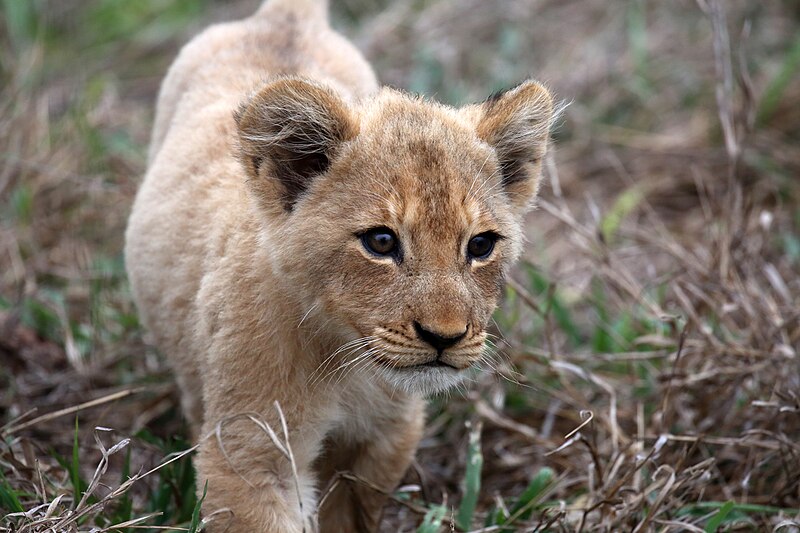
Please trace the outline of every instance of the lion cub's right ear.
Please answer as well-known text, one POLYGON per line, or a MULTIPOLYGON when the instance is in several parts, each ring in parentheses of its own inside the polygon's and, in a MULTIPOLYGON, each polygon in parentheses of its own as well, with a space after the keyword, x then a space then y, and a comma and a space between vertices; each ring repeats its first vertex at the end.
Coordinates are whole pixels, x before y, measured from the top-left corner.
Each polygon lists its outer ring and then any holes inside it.
POLYGON ((235 116, 239 135, 242 161, 251 179, 251 184, 263 203, 269 204, 278 199, 285 211, 291 211, 298 198, 309 185, 314 177, 325 172, 341 143, 356 137, 359 130, 358 123, 345 102, 330 88, 297 78, 285 78, 269 83, 243 104, 235 116))
POLYGON ((532 80, 528 80, 510 90, 494 95, 482 104, 464 107, 461 112, 475 125, 477 136, 495 149, 500 165, 502 183, 512 205, 522 210, 526 209, 537 194, 541 178, 542 160, 546 153, 551 128, 554 118, 554 103, 550 92, 541 84, 532 80))

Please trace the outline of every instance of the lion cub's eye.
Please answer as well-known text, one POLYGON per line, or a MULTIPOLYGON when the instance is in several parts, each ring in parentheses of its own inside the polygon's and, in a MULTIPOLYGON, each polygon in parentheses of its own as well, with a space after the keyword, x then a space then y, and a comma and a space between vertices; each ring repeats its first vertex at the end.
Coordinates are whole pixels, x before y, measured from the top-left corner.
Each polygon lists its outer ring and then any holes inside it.
POLYGON ((391 256, 396 254, 398 250, 398 240, 393 231, 385 227, 374 228, 362 234, 361 239, 363 246, 370 252, 379 256, 391 256))
POLYGON ((467 247, 467 251, 469 259, 485 259, 491 255, 495 244, 498 239, 498 235, 492 232, 485 232, 471 238, 467 247))

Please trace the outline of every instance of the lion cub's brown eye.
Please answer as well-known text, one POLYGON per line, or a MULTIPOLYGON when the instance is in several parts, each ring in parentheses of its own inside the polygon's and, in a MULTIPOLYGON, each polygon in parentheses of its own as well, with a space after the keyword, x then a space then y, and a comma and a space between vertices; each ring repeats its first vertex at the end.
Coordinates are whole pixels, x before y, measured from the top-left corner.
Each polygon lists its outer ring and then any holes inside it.
POLYGON ((361 240, 364 247, 370 252, 379 256, 391 256, 396 254, 398 250, 398 239, 392 230, 384 227, 370 229, 361 236, 361 240))
POLYGON ((470 239, 467 247, 467 251, 469 259, 485 259, 491 254, 498 237, 494 232, 486 232, 481 234, 477 235, 470 239))

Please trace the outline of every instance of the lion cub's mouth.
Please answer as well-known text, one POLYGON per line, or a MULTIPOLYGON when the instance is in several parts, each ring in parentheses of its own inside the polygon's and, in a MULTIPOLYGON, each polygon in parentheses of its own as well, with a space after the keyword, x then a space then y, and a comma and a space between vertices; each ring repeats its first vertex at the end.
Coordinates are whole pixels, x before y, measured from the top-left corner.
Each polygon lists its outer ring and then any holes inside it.
POLYGON ((415 367, 430 368, 450 368, 456 370, 461 370, 453 365, 443 361, 438 358, 433 360, 415 365, 412 365, 411 369, 415 367))
POLYGON ((429 360, 421 362, 412 362, 405 364, 400 364, 401 362, 396 360, 390 359, 384 356, 376 356, 375 361, 382 366, 390 370, 403 371, 433 369, 439 369, 460 372, 472 366, 471 361, 464 365, 460 366, 446 360, 441 356, 435 356, 429 360))
POLYGON ((373 361, 376 367, 388 384, 407 393, 420 394, 425 396, 443 391, 457 385, 469 374, 468 369, 472 368, 478 362, 480 358, 458 354, 446 354, 440 355, 422 352, 418 352, 412 356, 407 353, 374 357, 373 361))

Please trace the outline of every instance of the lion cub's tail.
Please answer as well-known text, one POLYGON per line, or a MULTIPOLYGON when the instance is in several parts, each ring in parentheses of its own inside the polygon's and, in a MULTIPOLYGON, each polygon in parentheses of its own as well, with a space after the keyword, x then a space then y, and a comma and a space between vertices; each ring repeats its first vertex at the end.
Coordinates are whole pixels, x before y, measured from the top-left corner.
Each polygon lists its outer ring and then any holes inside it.
POLYGON ((256 13, 256 16, 267 15, 271 12, 277 11, 292 12, 304 19, 320 19, 327 20, 328 14, 328 0, 265 0, 256 13))

